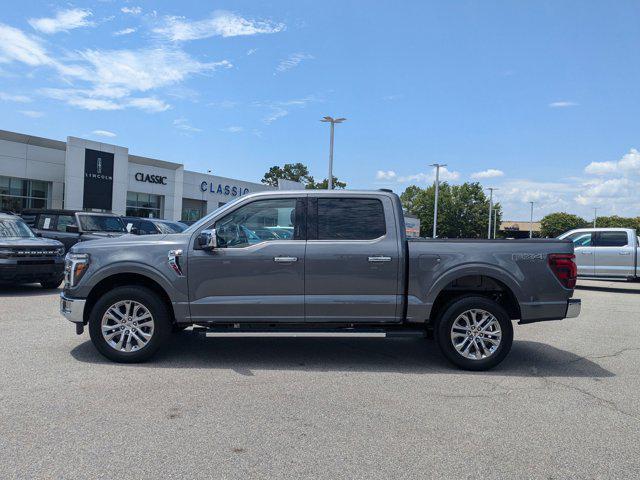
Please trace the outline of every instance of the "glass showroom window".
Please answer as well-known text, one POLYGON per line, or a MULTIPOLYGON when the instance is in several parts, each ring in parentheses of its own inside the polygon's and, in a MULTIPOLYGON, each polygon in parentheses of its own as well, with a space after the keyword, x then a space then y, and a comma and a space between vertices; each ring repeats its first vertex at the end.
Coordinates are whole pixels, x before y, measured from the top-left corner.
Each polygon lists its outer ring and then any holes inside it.
POLYGON ((50 189, 50 183, 45 181, 21 179, 17 178, 0 176, 0 210, 5 210, 19 213, 28 208, 45 208, 49 205, 50 189))
POLYGON ((149 218, 163 218, 163 196, 151 194, 132 192, 127 192, 126 213, 127 216, 149 218))

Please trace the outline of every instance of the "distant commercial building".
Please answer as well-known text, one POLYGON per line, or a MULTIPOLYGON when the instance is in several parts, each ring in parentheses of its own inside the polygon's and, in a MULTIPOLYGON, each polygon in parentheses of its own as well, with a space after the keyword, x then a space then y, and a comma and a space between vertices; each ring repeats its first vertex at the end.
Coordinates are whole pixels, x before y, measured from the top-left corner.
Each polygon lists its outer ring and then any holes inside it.
MULTIPOLYGON (((67 137, 67 142, 0 130, 0 209, 18 212, 28 208, 61 208, 77 210, 106 211, 121 215, 159 218, 173 220, 196 220, 231 200, 251 192, 275 189, 264 184, 185 170, 182 164, 130 154, 127 147, 109 144, 75 137, 67 137)), ((287 188, 296 188, 296 182, 287 182, 287 188)))
POLYGON ((499 231, 509 238, 526 238, 529 236, 530 226, 534 237, 540 237, 541 227, 541 222, 533 222, 531 225, 529 221, 501 221, 499 231))

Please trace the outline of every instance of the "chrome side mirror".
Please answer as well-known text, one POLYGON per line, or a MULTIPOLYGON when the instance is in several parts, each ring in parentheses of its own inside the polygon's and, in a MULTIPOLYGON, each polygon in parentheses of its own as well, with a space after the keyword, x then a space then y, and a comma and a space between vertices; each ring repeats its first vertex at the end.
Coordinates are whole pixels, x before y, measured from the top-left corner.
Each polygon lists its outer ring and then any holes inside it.
POLYGON ((208 229, 201 231, 198 237, 198 244, 201 249, 206 250, 214 250, 217 246, 217 242, 216 229, 214 228, 212 229, 208 229))

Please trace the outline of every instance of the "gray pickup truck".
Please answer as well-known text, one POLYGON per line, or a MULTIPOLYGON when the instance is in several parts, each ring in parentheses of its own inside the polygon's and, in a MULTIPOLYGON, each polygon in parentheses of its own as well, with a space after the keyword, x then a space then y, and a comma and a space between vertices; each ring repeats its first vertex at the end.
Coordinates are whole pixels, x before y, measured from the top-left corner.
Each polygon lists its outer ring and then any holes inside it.
POLYGON ((511 347, 513 336, 512 320, 528 323, 574 317, 580 312, 580 300, 572 299, 576 276, 572 242, 560 240, 407 240, 399 196, 387 191, 280 191, 249 194, 216 210, 180 234, 131 236, 77 243, 67 255, 61 313, 75 324, 80 335, 87 324, 93 344, 105 357, 117 362, 138 362, 150 358, 173 332, 188 326, 208 336, 256 335, 277 336, 434 336, 443 354, 458 367, 474 370, 490 369, 504 359, 511 347))

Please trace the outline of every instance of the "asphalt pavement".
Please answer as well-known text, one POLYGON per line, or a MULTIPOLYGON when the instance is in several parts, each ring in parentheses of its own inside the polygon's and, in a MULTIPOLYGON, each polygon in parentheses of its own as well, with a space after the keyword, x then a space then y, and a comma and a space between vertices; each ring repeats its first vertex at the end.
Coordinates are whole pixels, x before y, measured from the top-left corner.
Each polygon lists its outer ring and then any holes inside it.
POLYGON ((205 338, 188 331, 174 335, 172 343, 148 364, 119 366, 103 359, 92 346, 87 333, 77 336, 72 325, 58 314, 58 294, 32 285, 0 291, 0 479, 38 479, 291 478, 344 479, 459 478, 637 478, 640 467, 640 284, 583 281, 575 296, 583 299, 583 312, 577 319, 516 326, 513 351, 500 366, 489 372, 470 373, 454 369, 441 357, 434 342, 422 339, 377 339, 205 338))

